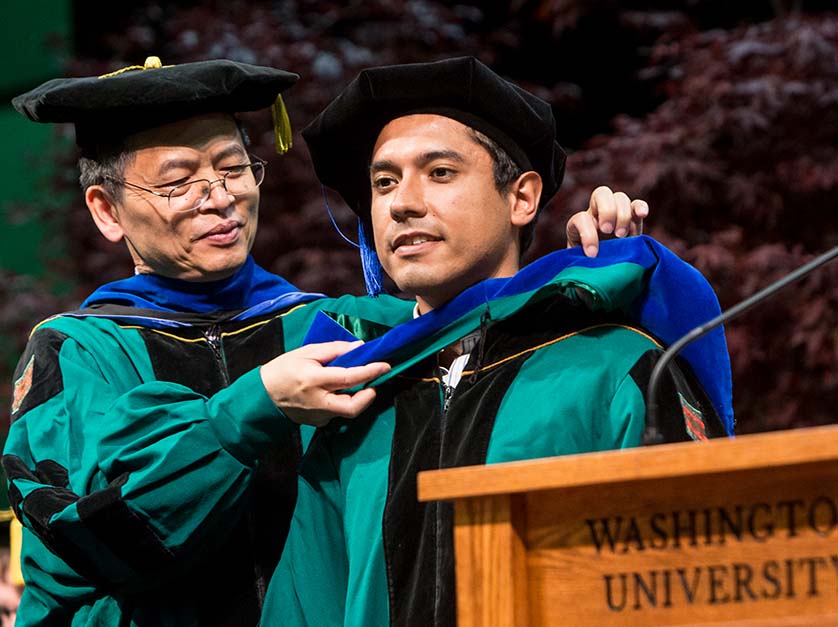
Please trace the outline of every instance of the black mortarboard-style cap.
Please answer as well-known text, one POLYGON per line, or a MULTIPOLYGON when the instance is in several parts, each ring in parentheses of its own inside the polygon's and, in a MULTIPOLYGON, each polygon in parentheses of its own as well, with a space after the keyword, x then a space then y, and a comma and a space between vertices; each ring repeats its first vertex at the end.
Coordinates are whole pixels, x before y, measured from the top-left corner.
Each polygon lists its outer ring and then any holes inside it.
POLYGON ((370 201, 369 164, 379 132, 389 121, 402 116, 417 113, 434 113, 454 119, 483 133, 498 143, 523 170, 535 170, 543 179, 542 205, 553 196, 560 186, 564 173, 565 153, 556 141, 555 121, 550 104, 506 80, 473 57, 460 57, 437 62, 383 66, 364 70, 302 131, 320 181, 339 192, 351 208, 362 217, 368 216, 370 201))
POLYGON ((82 149, 153 127, 207 113, 254 111, 274 106, 274 124, 290 147, 290 126, 279 94, 297 81, 299 75, 278 69, 224 60, 213 60, 165 66, 155 57, 149 57, 144 66, 133 66, 99 77, 67 78, 53 79, 11 100, 15 109, 33 121, 52 123, 74 123, 76 130, 76 141, 82 149))

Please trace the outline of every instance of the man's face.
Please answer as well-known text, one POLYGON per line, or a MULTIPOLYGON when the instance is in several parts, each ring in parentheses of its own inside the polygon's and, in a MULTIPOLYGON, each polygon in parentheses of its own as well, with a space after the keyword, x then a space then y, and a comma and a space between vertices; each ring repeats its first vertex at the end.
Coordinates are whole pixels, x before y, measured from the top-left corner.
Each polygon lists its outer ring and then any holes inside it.
POLYGON ((414 294, 422 312, 439 306, 482 279, 510 276, 517 271, 519 262, 518 231, 510 219, 515 194, 498 192, 494 182, 492 158, 485 148, 475 141, 466 126, 450 118, 428 114, 416 114, 395 119, 383 128, 374 147, 371 163, 372 202, 371 214, 377 253, 384 269, 401 290, 414 294))
MULTIPOLYGON (((198 209, 178 213, 171 210, 166 199, 129 186, 124 186, 123 199, 116 206, 119 223, 139 270, 168 277, 197 281, 208 281, 229 277, 245 262, 256 234, 259 194, 258 187, 246 195, 230 196, 220 182, 214 184, 209 199, 198 209)), ((129 138, 128 145, 134 156, 123 173, 123 180, 167 194, 174 186, 196 179, 216 180, 223 177, 227 169, 250 161, 234 119, 227 114, 211 114, 169 124, 138 133, 129 138)))

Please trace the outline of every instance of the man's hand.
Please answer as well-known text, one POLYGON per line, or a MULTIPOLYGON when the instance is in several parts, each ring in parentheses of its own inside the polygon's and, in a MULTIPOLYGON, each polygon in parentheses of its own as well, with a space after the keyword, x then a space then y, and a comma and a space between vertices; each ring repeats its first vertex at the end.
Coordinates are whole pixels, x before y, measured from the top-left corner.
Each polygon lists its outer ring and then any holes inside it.
POLYGON ((567 248, 582 245, 586 256, 594 257, 598 254, 599 234, 621 236, 642 234, 643 219, 649 215, 649 205, 643 200, 631 200, 624 192, 614 192, 605 185, 595 189, 591 196, 588 209, 573 215, 566 226, 567 248))
POLYGON ((374 389, 364 389, 352 394, 339 394, 334 392, 370 381, 390 371, 390 366, 382 361, 351 368, 327 367, 322 365, 358 346, 363 342, 334 341, 304 346, 279 356, 262 366, 260 372, 263 383, 274 403, 295 423, 316 426, 323 426, 336 416, 347 418, 355 417, 372 403, 376 394, 374 389))

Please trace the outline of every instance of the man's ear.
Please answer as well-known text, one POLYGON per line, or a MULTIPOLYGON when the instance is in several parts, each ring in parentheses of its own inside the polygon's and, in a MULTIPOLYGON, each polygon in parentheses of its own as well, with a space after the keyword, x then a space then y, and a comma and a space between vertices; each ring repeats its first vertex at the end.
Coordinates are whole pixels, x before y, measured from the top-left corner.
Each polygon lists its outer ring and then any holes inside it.
POLYGON ((85 201, 92 217, 97 227, 105 238, 114 243, 118 242, 124 237, 124 231, 120 223, 116 206, 111 197, 103 187, 99 185, 92 185, 85 190, 85 201))
POLYGON ((536 216, 543 187, 542 179, 539 174, 534 171, 526 171, 510 185, 510 192, 513 196, 513 204, 511 208, 511 221, 514 226, 523 227, 530 223, 536 216))

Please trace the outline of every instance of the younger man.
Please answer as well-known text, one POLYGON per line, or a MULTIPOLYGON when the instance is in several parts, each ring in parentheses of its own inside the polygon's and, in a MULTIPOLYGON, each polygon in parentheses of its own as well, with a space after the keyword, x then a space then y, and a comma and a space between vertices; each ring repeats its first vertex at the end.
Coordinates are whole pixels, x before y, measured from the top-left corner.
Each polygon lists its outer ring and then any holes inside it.
MULTIPOLYGON (((378 350, 395 368, 379 380, 378 397, 371 410, 353 421, 334 421, 315 436, 302 465, 297 506, 285 551, 269 588, 263 625, 454 625, 455 613, 451 504, 416 502, 416 473, 422 470, 638 446, 645 427, 645 381, 662 346, 649 332, 628 324, 620 308, 638 311, 641 322, 652 319, 635 302, 649 290, 652 301, 662 295, 653 291, 660 273, 673 272, 691 294, 690 309, 718 311, 716 299, 698 274, 646 238, 603 244, 604 261, 589 262, 578 253, 555 253, 518 272, 539 208, 559 189, 565 157, 555 138, 554 118, 548 104, 502 79, 472 57, 365 70, 304 132, 320 180, 337 190, 373 232, 378 259, 400 289, 416 296, 416 319, 357 350, 365 361, 378 350)), ((673 365, 664 388, 665 438, 675 440, 726 434, 713 403, 726 415, 729 402, 722 384, 711 402, 686 365, 673 365)), ((723 379, 726 354, 699 354, 695 367, 705 374, 708 359, 716 359, 723 379)))

